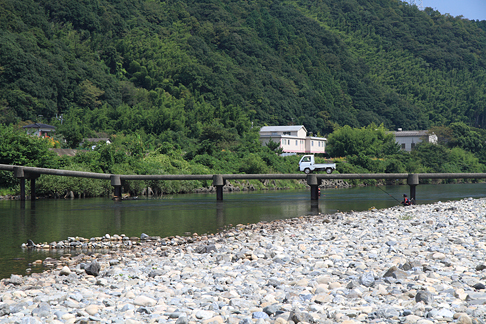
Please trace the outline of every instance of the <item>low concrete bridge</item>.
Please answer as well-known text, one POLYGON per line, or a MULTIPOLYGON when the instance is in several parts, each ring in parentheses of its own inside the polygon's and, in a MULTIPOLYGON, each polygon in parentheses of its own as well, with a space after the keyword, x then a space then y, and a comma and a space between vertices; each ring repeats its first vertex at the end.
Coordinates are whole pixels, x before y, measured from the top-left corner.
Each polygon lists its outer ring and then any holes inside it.
POLYGON ((318 188, 322 180, 345 179, 343 180, 356 179, 364 180, 367 179, 383 179, 387 180, 406 179, 410 189, 410 199, 416 200, 416 188, 421 179, 482 179, 486 178, 486 173, 418 173, 414 174, 402 173, 358 174, 251 174, 226 174, 204 175, 122 175, 75 171, 10 165, 0 164, 0 170, 12 171, 15 177, 20 180, 20 199, 25 202, 25 180, 31 180, 31 200, 36 200, 35 187, 35 181, 41 174, 111 180, 111 184, 114 188, 114 195, 118 197, 122 196, 122 180, 212 180, 212 184, 216 189, 216 199, 220 201, 223 200, 223 188, 227 180, 233 180, 242 179, 246 180, 255 179, 261 180, 286 179, 305 180, 311 189, 311 200, 316 201, 319 199, 318 188))

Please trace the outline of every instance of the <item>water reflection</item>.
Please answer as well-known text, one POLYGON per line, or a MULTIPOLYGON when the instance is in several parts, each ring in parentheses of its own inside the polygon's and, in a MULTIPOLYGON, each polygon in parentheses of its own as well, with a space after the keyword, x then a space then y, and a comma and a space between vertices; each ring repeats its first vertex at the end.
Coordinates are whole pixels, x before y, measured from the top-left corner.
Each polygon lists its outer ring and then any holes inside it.
POLYGON ((310 203, 310 214, 312 215, 316 215, 320 213, 319 202, 319 200, 315 201, 316 200, 312 200, 310 203))
POLYGON ((226 223, 225 217, 224 202, 222 201, 217 201, 216 204, 216 222, 218 229, 218 230, 222 230, 225 227, 226 223))
POLYGON ((114 230, 118 233, 120 230, 121 232, 122 224, 122 217, 123 219, 122 212, 122 208, 121 201, 114 201, 114 207, 115 205, 114 212, 114 217, 113 224, 114 230))

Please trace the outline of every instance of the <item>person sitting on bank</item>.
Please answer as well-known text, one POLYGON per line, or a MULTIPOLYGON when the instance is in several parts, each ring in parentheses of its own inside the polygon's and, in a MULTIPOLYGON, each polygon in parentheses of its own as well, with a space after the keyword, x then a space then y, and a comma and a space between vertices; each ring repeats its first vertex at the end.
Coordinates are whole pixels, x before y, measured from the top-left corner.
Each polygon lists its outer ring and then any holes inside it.
POLYGON ((402 204, 405 206, 408 206, 412 204, 411 202, 408 198, 406 194, 403 194, 404 199, 403 200, 401 203, 402 204))

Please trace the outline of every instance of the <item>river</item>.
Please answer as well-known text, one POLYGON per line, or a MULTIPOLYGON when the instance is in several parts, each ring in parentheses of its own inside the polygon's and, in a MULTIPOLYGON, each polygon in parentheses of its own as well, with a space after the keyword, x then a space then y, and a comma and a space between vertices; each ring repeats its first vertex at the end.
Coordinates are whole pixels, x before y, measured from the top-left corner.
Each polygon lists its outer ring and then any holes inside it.
MULTIPOLYGON (((120 234, 139 237, 143 233, 153 236, 183 235, 188 232, 201 234, 214 233, 226 226, 302 216, 318 213, 329 214, 339 211, 360 211, 372 208, 385 208, 397 205, 402 198, 402 193, 408 193, 410 187, 405 186, 367 187, 360 187, 348 189, 330 189, 322 190, 318 206, 310 202, 310 191, 302 190, 295 191, 291 190, 225 193, 223 202, 217 202, 215 195, 197 194, 172 195, 149 199, 129 200, 116 202, 107 198, 39 200, 34 203, 11 200, 0 200, 0 278, 9 277, 11 273, 25 275, 30 262, 48 257, 59 257, 58 254, 46 251, 36 251, 22 250, 20 245, 30 239, 36 242, 48 242, 64 240, 71 236, 79 236, 87 238, 98 236, 120 234)), ((480 198, 486 195, 486 184, 452 184, 448 185, 418 185, 417 190, 417 203, 421 204, 460 199, 469 197, 480 198)), ((43 271, 42 267, 32 268, 33 272, 43 271)))

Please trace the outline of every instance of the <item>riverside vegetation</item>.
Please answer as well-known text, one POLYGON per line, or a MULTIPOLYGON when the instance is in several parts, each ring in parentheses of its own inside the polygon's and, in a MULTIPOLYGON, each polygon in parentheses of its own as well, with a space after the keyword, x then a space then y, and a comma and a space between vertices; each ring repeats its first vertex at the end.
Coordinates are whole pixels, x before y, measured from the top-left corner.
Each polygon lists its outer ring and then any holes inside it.
MULTIPOLYGON (((99 144, 93 149, 79 150, 75 156, 59 156, 49 149, 52 142, 47 139, 32 137, 13 127, 0 126, 0 163, 116 174, 173 174, 296 173, 299 156, 290 156, 284 157, 277 155, 279 149, 275 142, 265 147, 260 144, 257 130, 249 129, 239 141, 225 142, 216 134, 211 141, 212 151, 194 155, 192 151, 186 152, 175 144, 164 143, 154 148, 145 145, 139 137, 122 135, 112 135, 113 144, 99 144)), ((442 128, 441 144, 421 144, 411 153, 401 151, 395 141, 394 136, 383 127, 372 124, 367 127, 359 128, 341 127, 329 135, 329 151, 336 156, 344 156, 334 159, 337 163, 337 173, 367 173, 371 172, 388 173, 451 172, 486 172, 482 150, 474 152, 471 148, 481 147, 484 134, 479 130, 475 130, 461 123, 442 128), (447 135, 447 141, 443 138, 447 135)), ((109 182, 103 180, 42 175, 37 181, 36 189, 40 195, 48 196, 63 195, 69 190, 86 197, 108 195, 112 189, 109 182)), ((124 185, 125 192, 135 195, 140 195, 144 188, 151 187, 156 194, 192 192, 198 188, 211 186, 211 181, 127 181, 124 185)), ((269 182, 256 181, 235 183, 239 187, 251 187, 256 189, 273 188, 305 188, 302 182, 287 180, 278 180, 269 182)), ((18 182, 10 172, 2 172, 0 179, 3 190, 12 193, 18 192, 18 182)), ((376 180, 353 181, 349 184, 377 184, 376 180)), ((199 147, 205 147, 204 141, 199 147)))

